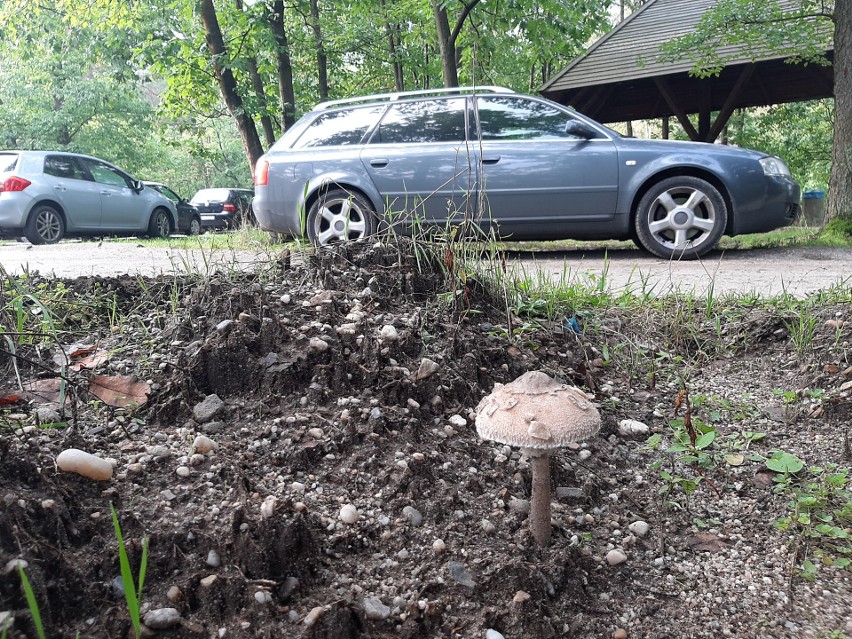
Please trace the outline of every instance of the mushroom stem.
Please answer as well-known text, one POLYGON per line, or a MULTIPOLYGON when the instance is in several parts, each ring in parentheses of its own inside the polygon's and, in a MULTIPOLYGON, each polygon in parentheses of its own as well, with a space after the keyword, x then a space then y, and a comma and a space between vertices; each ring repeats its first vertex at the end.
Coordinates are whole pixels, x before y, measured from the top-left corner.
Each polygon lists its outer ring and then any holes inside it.
POLYGON ((550 455, 541 451, 533 451, 531 455, 532 477, 532 488, 530 518, 530 527, 533 538, 539 546, 544 547, 549 545, 551 533, 550 517, 551 507, 550 472, 550 455))

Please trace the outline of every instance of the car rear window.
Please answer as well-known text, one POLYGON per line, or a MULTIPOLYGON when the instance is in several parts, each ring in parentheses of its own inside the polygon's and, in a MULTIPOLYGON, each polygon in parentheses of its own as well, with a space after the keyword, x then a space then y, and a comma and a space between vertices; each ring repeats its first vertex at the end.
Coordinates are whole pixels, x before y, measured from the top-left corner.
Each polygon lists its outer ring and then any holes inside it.
POLYGON ((15 153, 0 153, 0 173, 10 172, 15 170, 17 163, 19 154, 15 153))
POLYGON ((301 148, 348 145, 358 144, 385 109, 386 105, 357 108, 325 113, 321 115, 309 126, 292 147, 301 148))
POLYGON ((223 202, 227 200, 229 195, 229 189, 219 188, 213 188, 211 189, 203 189, 198 191, 192 198, 191 203, 202 202, 223 202))

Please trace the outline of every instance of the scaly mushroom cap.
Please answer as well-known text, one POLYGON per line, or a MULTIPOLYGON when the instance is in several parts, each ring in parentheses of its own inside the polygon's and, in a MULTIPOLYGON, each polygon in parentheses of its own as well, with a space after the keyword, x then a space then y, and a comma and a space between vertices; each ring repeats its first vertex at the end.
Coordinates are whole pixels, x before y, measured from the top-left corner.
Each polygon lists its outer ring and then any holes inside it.
POLYGON ((476 425, 479 436, 484 439, 523 448, 544 450, 555 449, 573 442, 581 441, 597 433, 600 427, 600 415, 586 395, 578 389, 559 382, 540 371, 530 371, 507 385, 496 384, 492 393, 481 400, 476 410, 476 425))

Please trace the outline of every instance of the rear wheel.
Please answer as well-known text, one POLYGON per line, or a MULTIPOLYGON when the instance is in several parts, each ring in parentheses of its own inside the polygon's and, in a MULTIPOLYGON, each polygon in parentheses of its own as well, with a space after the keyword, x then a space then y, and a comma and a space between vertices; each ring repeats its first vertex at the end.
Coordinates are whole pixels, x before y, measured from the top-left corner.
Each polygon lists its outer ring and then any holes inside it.
POLYGON ((728 214, 724 199, 718 190, 706 180, 689 176, 667 178, 652 187, 639 202, 635 219, 635 230, 639 244, 654 255, 667 259, 696 259, 714 248, 724 233, 727 224, 728 214))
POLYGON ((171 225, 168 213, 162 209, 157 209, 153 213, 148 226, 148 236, 154 238, 165 238, 169 237, 171 230, 171 225))
POLYGON ((58 242, 65 235, 65 224, 61 215, 53 206, 47 205, 37 205, 30 213, 24 231, 26 238, 33 244, 52 244, 58 242))
POLYGON ((368 201, 360 194, 340 189, 332 189, 318 198, 311 207, 307 217, 307 232, 311 241, 321 246, 340 242, 357 240, 371 236, 376 232, 376 219, 374 210, 368 201))

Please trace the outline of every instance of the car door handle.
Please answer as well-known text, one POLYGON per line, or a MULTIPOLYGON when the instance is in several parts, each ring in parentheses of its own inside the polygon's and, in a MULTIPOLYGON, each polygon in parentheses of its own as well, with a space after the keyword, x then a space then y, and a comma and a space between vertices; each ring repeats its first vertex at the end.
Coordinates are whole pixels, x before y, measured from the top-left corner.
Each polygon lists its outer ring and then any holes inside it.
POLYGON ((111 194, 110 192, 106 190, 102 190, 101 192, 100 190, 100 194, 106 196, 110 196, 111 194))
POLYGON ((495 156, 493 157, 483 157, 482 161, 484 165, 485 164, 495 164, 499 162, 500 158, 500 156, 495 156))
POLYGON ((60 191, 65 191, 67 190, 64 184, 55 184, 54 187, 55 190, 60 191))
POLYGON ((379 168, 387 166, 389 162, 389 160, 385 158, 370 159, 370 165, 375 167, 379 167, 379 168))

